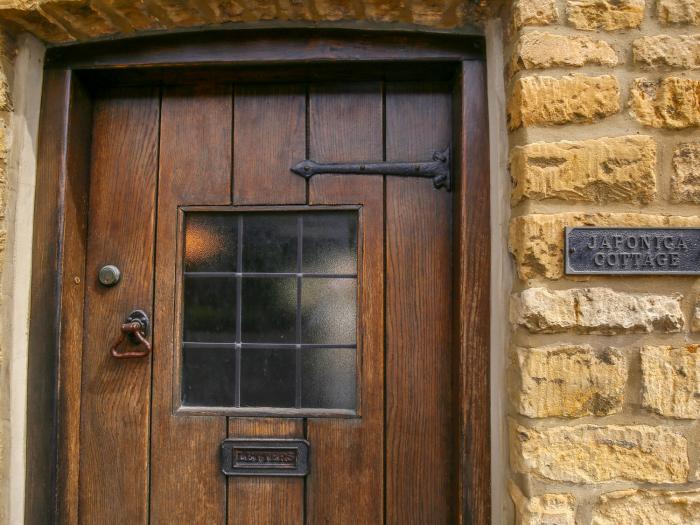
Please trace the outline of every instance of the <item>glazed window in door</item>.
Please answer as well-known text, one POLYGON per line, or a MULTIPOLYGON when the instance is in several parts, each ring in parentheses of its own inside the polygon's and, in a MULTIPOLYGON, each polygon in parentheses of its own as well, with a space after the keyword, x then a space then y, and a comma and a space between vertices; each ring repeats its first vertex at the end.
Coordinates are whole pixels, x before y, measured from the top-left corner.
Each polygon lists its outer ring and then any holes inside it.
POLYGON ((186 407, 219 407, 230 414, 254 408, 257 415, 268 409, 283 408, 291 415, 315 414, 313 409, 325 409, 327 415, 354 414, 356 406, 357 210, 249 210, 242 212, 236 208, 226 211, 184 211, 184 280, 181 376, 181 402, 186 407))

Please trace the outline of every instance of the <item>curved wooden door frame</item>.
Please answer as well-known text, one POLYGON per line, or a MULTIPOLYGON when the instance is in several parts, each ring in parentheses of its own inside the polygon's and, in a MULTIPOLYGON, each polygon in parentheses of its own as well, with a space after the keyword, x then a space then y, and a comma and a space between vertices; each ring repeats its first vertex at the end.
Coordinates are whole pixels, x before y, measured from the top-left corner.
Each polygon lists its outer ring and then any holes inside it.
POLYGON ((182 34, 171 34, 57 47, 47 50, 40 123, 34 225, 28 383, 26 524, 73 521, 61 504, 70 496, 71 479, 76 479, 75 464, 68 460, 78 454, 76 435, 80 414, 80 370, 83 335, 83 308, 88 204, 92 82, 118 81, 160 84, 189 71, 195 79, 209 74, 240 76, 243 80, 267 75, 278 80, 276 68, 299 67, 302 75, 337 67, 363 75, 380 64, 386 75, 405 75, 405 69, 424 75, 448 72, 454 83, 454 130, 453 155, 456 184, 454 190, 454 338, 455 448, 460 454, 454 470, 459 523, 490 523, 489 347, 490 263, 489 161, 486 74, 482 37, 474 36, 381 31, 292 29, 268 30, 237 29, 182 34))

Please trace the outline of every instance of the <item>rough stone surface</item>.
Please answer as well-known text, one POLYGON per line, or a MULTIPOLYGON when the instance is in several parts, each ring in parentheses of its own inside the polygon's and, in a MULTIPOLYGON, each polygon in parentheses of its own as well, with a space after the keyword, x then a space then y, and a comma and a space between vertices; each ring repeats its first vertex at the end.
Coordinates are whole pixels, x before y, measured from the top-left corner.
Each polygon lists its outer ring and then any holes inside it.
POLYGON ((700 295, 698 295, 695 302, 692 314, 691 323, 691 331, 695 333, 700 332, 700 295))
POLYGON ((610 75, 592 77, 578 74, 556 78, 548 76, 531 76, 517 79, 508 103, 508 123, 511 130, 524 126, 529 126, 592 122, 616 113, 620 110, 620 92, 617 78, 610 75))
POLYGON ((619 412, 623 405, 627 372, 627 360, 620 351, 610 348, 598 351, 587 345, 554 345, 540 348, 517 348, 515 356, 519 387, 515 393, 515 403, 520 414, 531 418, 550 417, 580 417, 589 415, 604 416, 619 412))
POLYGON ((551 291, 545 288, 530 288, 518 294, 513 294, 510 306, 510 317, 511 323, 527 328, 530 332, 557 333, 573 329, 576 325, 576 313, 574 307, 573 293, 569 291, 551 291))
POLYGON ((632 84, 629 103, 631 114, 642 124, 658 128, 681 129, 700 125, 700 80, 675 77, 667 77, 658 82, 643 78, 635 79, 632 84))
POLYGON ((620 137, 595 139, 577 142, 536 143, 514 148, 510 156, 510 171, 513 182, 512 201, 516 203, 523 199, 558 199, 593 202, 637 202, 646 203, 652 201, 656 194, 656 143, 651 137, 639 135, 620 137))
POLYGON ((19 32, 25 31, 34 35, 43 41, 55 43, 64 43, 74 41, 75 37, 69 34, 66 30, 44 14, 36 10, 29 11, 17 8, 16 6, 4 6, 0 5, 0 18, 6 26, 14 31, 19 32))
POLYGON ((641 24, 644 14, 645 0, 568 0, 567 4, 568 22, 578 29, 587 30, 603 29, 608 31, 634 28, 638 28, 641 24))
POLYGON ((537 26, 548 25, 557 21, 558 15, 555 0, 514 0, 512 8, 512 26, 515 31, 525 26, 535 25, 537 26))
POLYGON ((644 346, 641 351, 643 406, 663 416, 676 418, 693 419, 700 418, 700 345, 688 345, 683 347, 675 348, 668 346, 644 346))
POLYGON ((601 40, 595 40, 585 37, 560 35, 535 31, 522 35, 517 44, 511 66, 511 71, 552 68, 553 67, 579 67, 589 64, 615 66, 618 62, 617 54, 609 44, 601 40))
POLYGON ((678 37, 666 35, 646 36, 633 41, 633 56, 636 63, 653 68, 664 67, 686 69, 695 69, 700 68, 700 34, 694 35, 683 35, 678 37))
POLYGON ((671 200, 674 202, 685 202, 700 203, 700 142, 684 143, 677 146, 674 151, 673 160, 673 166, 674 170, 671 179, 671 200))
POLYGON ((700 216, 674 216, 631 213, 584 213, 569 212, 557 214, 530 214, 511 219, 509 238, 510 250, 515 257, 519 277, 524 280, 537 277, 545 277, 551 279, 560 279, 563 275, 564 227, 588 226, 633 227, 700 227, 700 216))
POLYGON ((537 286, 512 295, 510 316, 511 322, 534 333, 556 333, 570 331, 592 334, 649 333, 654 331, 667 332, 678 332, 683 327, 684 321, 681 306, 681 295, 634 294, 615 291, 607 288, 587 288, 563 290, 550 290, 537 286))
POLYGON ((516 509, 516 525, 575 525, 576 501, 574 496, 570 494, 546 494, 527 498, 513 482, 509 482, 509 492, 516 509))
POLYGON ((618 480, 657 483, 681 483, 687 481, 689 468, 687 451, 688 447, 686 438, 669 428, 660 426, 636 425, 623 426, 619 425, 600 426, 592 425, 562 426, 538 429, 512 424, 510 451, 512 468, 517 472, 533 475, 546 480, 579 483, 595 483, 618 480))
POLYGON ((657 0, 657 11, 659 19, 663 22, 669 24, 683 24, 700 25, 700 0, 657 0))
POLYGON ((687 491, 681 492, 630 489, 603 494, 600 498, 594 509, 592 525, 700 525, 700 490, 687 491))
MULTIPOLYGON (((29 32, 46 41, 55 43, 109 36, 117 34, 162 29, 184 28, 232 22, 256 22, 276 20, 333 22, 350 21, 414 24, 427 27, 453 28, 481 22, 485 19, 500 16, 505 0, 471 2, 457 2, 449 0, 306 0, 147 0, 6 0, 0 4, 0 23, 29 32)), ((536 4, 546 2, 534 0, 521 0, 520 19, 523 23, 548 15, 536 4)))

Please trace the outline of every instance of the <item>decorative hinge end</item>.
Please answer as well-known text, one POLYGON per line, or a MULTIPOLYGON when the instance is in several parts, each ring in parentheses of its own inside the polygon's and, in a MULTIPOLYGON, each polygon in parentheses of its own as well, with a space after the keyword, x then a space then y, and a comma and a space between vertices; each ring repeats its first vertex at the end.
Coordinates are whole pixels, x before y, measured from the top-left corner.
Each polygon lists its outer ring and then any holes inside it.
POLYGON ((444 187, 448 192, 452 189, 450 158, 450 147, 448 147, 443 150, 434 152, 433 156, 433 160, 436 161, 436 168, 435 173, 432 179, 434 187, 437 189, 444 187))
POLYGON ((316 162, 309 160, 305 160, 298 163, 291 168, 292 172, 307 179, 311 178, 317 171, 318 164, 316 162))

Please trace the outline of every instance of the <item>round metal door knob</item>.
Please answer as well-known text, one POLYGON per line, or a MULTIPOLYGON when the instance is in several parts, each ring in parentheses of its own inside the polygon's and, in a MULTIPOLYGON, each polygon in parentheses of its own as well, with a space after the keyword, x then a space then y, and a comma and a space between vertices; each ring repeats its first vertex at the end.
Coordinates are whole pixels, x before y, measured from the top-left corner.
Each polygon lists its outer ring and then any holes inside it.
POLYGON ((113 265, 105 265, 99 270, 98 277, 99 282, 103 285, 109 287, 113 286, 119 282, 121 274, 119 269, 113 265))

